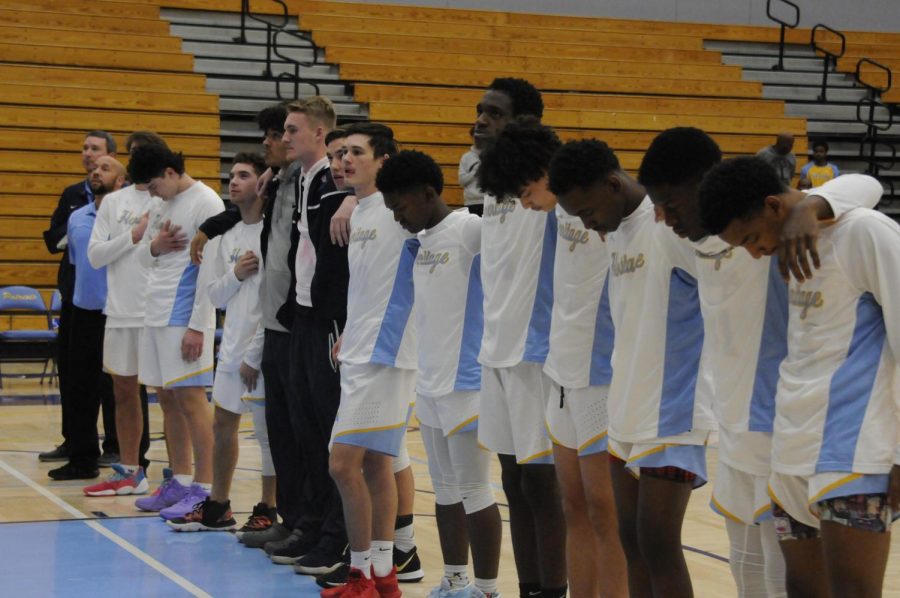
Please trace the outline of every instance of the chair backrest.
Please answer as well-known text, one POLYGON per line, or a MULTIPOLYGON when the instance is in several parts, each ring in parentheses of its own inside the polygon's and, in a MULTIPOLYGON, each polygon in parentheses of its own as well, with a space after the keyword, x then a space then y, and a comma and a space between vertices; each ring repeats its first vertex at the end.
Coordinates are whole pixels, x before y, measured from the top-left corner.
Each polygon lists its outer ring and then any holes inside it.
POLYGON ((60 291, 58 289, 53 292, 51 300, 51 304, 50 309, 51 313, 56 314, 60 313, 62 308, 62 300, 60 291))
POLYGON ((39 312, 43 314, 47 313, 47 308, 42 296, 36 289, 26 286, 9 286, 0 288, 0 311, 28 311, 39 312))

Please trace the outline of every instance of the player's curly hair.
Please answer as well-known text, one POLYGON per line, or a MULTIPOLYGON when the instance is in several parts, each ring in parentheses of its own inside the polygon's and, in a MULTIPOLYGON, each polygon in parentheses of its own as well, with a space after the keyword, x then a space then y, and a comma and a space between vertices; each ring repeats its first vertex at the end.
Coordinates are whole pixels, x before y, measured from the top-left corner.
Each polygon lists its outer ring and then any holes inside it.
POLYGON ((558 196, 563 196, 575 189, 588 189, 611 173, 622 169, 617 157, 613 151, 605 142, 594 139, 568 141, 556 153, 550 163, 549 174, 549 190, 558 196))
POLYGON ((423 189, 429 185, 439 195, 443 189, 443 175, 441 169, 431 157, 424 153, 412 149, 399 152, 384 162, 377 174, 376 181, 376 188, 384 194, 401 193, 415 189, 423 189))
POLYGON ((544 106, 540 92, 527 80, 519 78, 497 78, 489 85, 488 89, 502 92, 509 96, 512 101, 513 116, 531 115, 540 119, 543 115, 544 106))
POLYGON ((719 234, 735 219, 747 220, 762 211, 768 196, 781 194, 785 189, 775 170, 763 160, 754 156, 733 158, 722 162, 705 175, 698 192, 698 199, 702 226, 711 234, 719 234))
POLYGON ((670 185, 678 185, 691 180, 698 180, 708 171, 722 160, 722 155, 718 145, 710 136, 700 129, 692 127, 675 127, 664 131, 655 137, 643 157, 638 176, 638 182, 645 186, 670 185))
POLYGON ((478 185, 485 192, 501 200, 505 200, 518 197, 525 186, 539 180, 546 175, 554 152, 561 146, 561 141, 551 128, 541 124, 538 118, 531 116, 524 116, 512 121, 502 130, 494 143, 482 152, 480 166, 477 173, 478 185))
POLYGON ((153 178, 161 176, 167 168, 171 168, 181 176, 185 171, 183 154, 179 152, 174 152, 166 146, 157 144, 137 145, 133 148, 127 168, 129 179, 136 184, 146 184, 153 178))

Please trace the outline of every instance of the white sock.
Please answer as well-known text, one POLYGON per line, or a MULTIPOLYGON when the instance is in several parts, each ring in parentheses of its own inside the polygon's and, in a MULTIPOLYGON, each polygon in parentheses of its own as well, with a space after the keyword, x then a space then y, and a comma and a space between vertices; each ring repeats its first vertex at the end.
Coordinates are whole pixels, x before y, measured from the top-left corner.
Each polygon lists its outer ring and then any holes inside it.
POLYGON ((409 552, 416 546, 415 542, 414 525, 412 524, 394 530, 394 543, 398 549, 404 552, 409 552))
POLYGON ((139 467, 138 465, 127 465, 121 464, 121 466, 128 474, 132 474, 136 473, 139 467))
POLYGON ((371 579, 372 553, 371 549, 364 551, 351 551, 351 567, 359 570, 364 574, 366 578, 371 579))
POLYGON ((485 594, 497 594, 497 578, 489 579, 481 579, 476 577, 474 580, 475 587, 485 594))
POLYGON ((444 565, 444 575, 450 583, 450 590, 462 589, 469 584, 469 580, 467 572, 467 565, 444 565))
POLYGON ((177 482, 183 486, 188 487, 192 484, 193 480, 192 475, 182 474, 175 474, 174 477, 177 482))
POLYGON ((372 541, 371 547, 372 557, 372 568, 376 577, 384 577, 390 574, 393 567, 393 551, 394 543, 391 541, 372 541))
POLYGON ((210 483, 195 483, 195 486, 196 485, 207 493, 211 493, 212 484, 210 483))

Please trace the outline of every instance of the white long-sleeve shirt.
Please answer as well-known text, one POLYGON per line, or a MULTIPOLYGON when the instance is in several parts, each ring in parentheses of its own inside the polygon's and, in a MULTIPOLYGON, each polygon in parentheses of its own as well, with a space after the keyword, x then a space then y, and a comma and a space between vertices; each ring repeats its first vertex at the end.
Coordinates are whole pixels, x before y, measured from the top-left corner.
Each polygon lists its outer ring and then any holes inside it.
POLYGON ((351 217, 351 235, 348 250, 349 275, 347 321, 343 334, 339 358, 341 362, 351 364, 377 363, 403 369, 417 369, 416 334, 414 318, 414 293, 412 272, 419 245, 419 241, 395 222, 393 214, 385 205, 382 194, 377 192, 360 200, 351 217))
POLYGON ((501 202, 489 195, 485 195, 482 231, 482 280, 484 296, 484 333, 479 360, 483 365, 494 368, 511 367, 523 361, 544 364, 549 348, 549 336, 553 295, 553 267, 557 233, 555 214, 525 209, 518 199, 501 202))
POLYGON ((900 419, 900 395, 896 386, 898 370, 896 355, 900 355, 900 245, 900 226, 884 215, 871 210, 859 209, 845 213, 836 223, 822 231, 818 243, 821 267, 812 278, 801 284, 792 281, 789 288, 788 353, 780 368, 773 439, 773 470, 786 474, 805 475, 821 472, 849 472, 865 474, 885 474, 900 461, 900 437, 897 430, 900 419))
POLYGON ((556 212, 558 238, 554 265, 553 294, 554 298, 550 331, 549 350, 544 370, 556 383, 566 388, 578 389, 593 385, 609 385, 612 375, 611 362, 614 334, 609 304, 608 279, 610 259, 608 246, 596 232, 584 228, 581 219, 570 215, 558 206, 556 212))
POLYGON ((249 251, 261 259, 261 234, 263 225, 262 221, 250 225, 239 222, 222 236, 214 257, 212 281, 205 287, 213 305, 227 311, 219 351, 217 368, 222 371, 237 371, 243 361, 255 369, 260 369, 264 328, 260 325, 261 317, 260 291, 264 275, 263 269, 241 281, 236 276, 234 268, 242 256, 249 251))
POLYGON ((477 359, 483 331, 483 297, 480 274, 481 218, 464 210, 452 212, 437 225, 418 234, 420 246, 413 271, 415 294, 418 355, 417 394, 430 397, 441 397, 456 391, 479 391, 481 384, 481 367, 477 359))
POLYGON ((204 183, 198 181, 186 190, 169 200, 160 202, 151 213, 150 222, 139 252, 141 263, 149 269, 147 284, 145 316, 145 325, 153 327, 174 326, 186 326, 193 330, 202 332, 214 328, 214 309, 206 293, 196 293, 198 288, 205 288, 207 281, 198 279, 201 272, 212 272, 211 268, 202 269, 190 262, 189 245, 179 251, 153 256, 150 249, 150 242, 158 233, 167 220, 181 228, 180 232, 191 240, 203 222, 210 217, 224 211, 224 205, 220 197, 204 183))
POLYGON ((129 327, 140 327, 144 326, 146 284, 148 275, 147 268, 142 265, 138 253, 141 247, 140 242, 134 244, 131 229, 139 222, 143 215, 159 204, 160 200, 132 185, 105 196, 100 206, 88 246, 88 259, 95 268, 107 267, 107 282, 108 292, 104 312, 107 317, 106 326, 110 328, 129 327))

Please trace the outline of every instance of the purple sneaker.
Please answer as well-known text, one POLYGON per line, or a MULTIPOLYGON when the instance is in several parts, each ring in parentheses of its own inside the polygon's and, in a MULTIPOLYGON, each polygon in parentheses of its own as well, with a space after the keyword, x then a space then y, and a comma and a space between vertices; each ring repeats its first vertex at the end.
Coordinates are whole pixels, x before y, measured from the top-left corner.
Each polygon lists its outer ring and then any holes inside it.
POLYGON ((152 495, 138 499, 135 503, 136 507, 144 511, 157 512, 178 502, 184 498, 190 491, 189 487, 183 486, 175 479, 173 475, 166 476, 164 471, 164 480, 158 488, 152 495))
POLYGON ((195 505, 202 502, 209 497, 209 492, 203 489, 198 484, 192 484, 187 494, 178 502, 161 510, 159 514, 162 518, 168 521, 177 518, 185 517, 194 510, 195 505))

